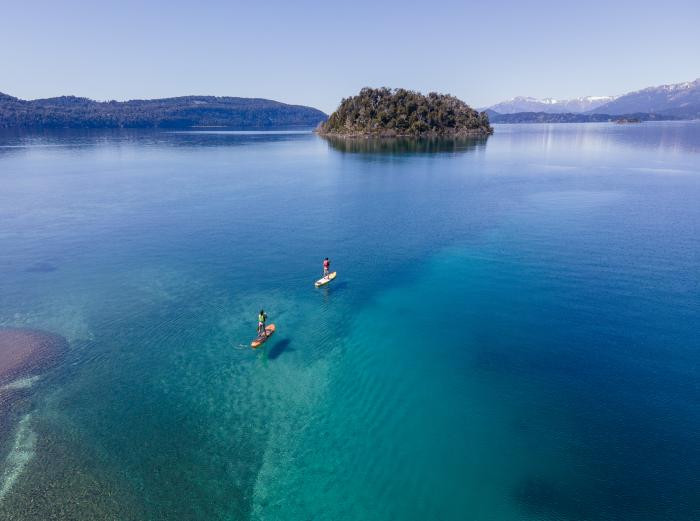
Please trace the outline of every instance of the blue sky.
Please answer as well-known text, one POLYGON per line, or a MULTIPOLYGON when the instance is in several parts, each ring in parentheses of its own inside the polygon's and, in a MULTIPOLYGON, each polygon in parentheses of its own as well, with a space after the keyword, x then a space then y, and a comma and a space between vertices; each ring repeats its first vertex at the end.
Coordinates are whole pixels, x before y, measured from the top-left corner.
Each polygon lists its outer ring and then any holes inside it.
POLYGON ((249 1, 126 1, 116 2, 1 0, 0 11, 0 91, 26 99, 72 94, 99 99, 128 99, 203 94, 263 97, 313 106, 332 112, 341 98, 352 94, 364 86, 399 86, 424 91, 450 92, 474 106, 484 106, 518 95, 565 97, 617 94, 657 84, 685 81, 700 77, 700 1, 558 1, 497 1, 463 2, 441 1, 249 1))

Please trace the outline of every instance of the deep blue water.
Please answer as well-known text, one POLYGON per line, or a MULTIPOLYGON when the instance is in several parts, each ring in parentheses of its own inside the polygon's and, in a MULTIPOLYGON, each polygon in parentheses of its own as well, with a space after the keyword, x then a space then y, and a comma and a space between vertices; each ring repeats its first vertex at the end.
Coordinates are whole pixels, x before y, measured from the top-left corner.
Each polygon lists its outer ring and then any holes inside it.
POLYGON ((0 134, 0 325, 44 329, 67 337, 71 350, 59 365, 34 382, 14 414, 14 434, 0 444, 0 519, 44 519, 50 511, 60 519, 543 520, 698 520, 700 516, 700 122, 500 126, 486 142, 329 143, 309 133, 153 132, 0 134), (279 329, 261 351, 250 350, 260 306, 279 329), (325 255, 340 276, 326 288, 314 289, 325 255))

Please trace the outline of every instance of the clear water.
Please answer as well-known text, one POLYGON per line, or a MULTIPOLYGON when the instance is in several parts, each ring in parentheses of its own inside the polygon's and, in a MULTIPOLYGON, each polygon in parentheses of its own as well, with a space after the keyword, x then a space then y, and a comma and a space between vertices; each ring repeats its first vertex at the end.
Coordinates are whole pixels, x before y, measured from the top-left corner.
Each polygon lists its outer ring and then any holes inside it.
POLYGON ((60 365, 40 378, 16 384, 31 391, 13 414, 13 435, 2 440, 0 478, 11 485, 0 501, 0 518, 238 520, 698 520, 700 506, 700 123, 646 123, 639 125, 500 126, 487 142, 329 143, 309 133, 68 133, 0 136, 0 325, 38 328, 65 335, 72 347, 60 365), (260 306, 279 330, 261 351, 250 350, 260 306), (313 288, 326 255, 340 275, 328 288, 313 288))

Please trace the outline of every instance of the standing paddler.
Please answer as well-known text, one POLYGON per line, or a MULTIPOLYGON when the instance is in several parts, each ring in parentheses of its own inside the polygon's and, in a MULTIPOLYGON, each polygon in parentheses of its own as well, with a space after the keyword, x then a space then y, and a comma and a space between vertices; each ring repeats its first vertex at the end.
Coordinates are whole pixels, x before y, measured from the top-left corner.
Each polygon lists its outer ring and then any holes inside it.
POLYGON ((266 328, 265 324, 266 322, 267 316, 264 310, 262 309, 261 309, 258 316, 258 335, 261 337, 267 336, 266 328))

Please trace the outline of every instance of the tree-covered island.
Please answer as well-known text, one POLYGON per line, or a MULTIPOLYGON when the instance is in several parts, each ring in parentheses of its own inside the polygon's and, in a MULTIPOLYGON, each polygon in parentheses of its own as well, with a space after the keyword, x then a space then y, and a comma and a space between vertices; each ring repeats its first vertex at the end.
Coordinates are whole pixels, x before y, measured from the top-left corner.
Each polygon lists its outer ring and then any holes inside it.
POLYGON ((350 137, 467 137, 486 136, 493 133, 488 116, 485 112, 478 112, 456 97, 432 92, 426 95, 405 89, 374 88, 363 88, 358 95, 343 99, 338 109, 324 122, 319 125, 317 132, 322 135, 350 137))

